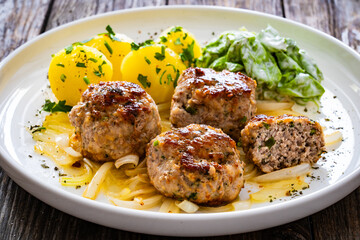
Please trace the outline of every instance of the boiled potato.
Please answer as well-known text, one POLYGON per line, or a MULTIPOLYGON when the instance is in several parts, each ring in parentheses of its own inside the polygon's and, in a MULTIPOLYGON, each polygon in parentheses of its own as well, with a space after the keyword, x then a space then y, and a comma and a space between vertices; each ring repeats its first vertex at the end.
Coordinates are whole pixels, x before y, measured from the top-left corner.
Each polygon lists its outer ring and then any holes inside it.
POLYGON ((99 51, 91 47, 79 45, 71 45, 54 55, 50 64, 48 76, 49 78, 51 88, 53 92, 58 100, 66 100, 66 104, 74 107, 80 99, 81 95, 87 88, 90 83, 98 83, 101 81, 109 81, 112 79, 113 71, 111 62, 99 51))
POLYGON ((179 56, 170 49, 163 45, 152 45, 143 47, 142 47, 129 53, 124 59, 121 67, 121 71, 123 76, 123 80, 139 84, 143 88, 150 94, 156 103, 170 102, 179 76, 186 67, 182 62, 179 56))
POLYGON ((193 65, 195 59, 201 57, 201 49, 200 45, 192 34, 185 29, 176 25, 165 30, 159 37, 158 42, 165 45, 171 49, 180 56, 183 61, 188 68, 193 65))
POLYGON ((104 54, 107 58, 112 64, 113 68, 113 74, 112 81, 122 81, 122 77, 120 68, 124 57, 131 51, 131 43, 133 40, 123 34, 115 34, 108 25, 108 33, 100 34, 84 44, 86 45, 95 48, 104 54))

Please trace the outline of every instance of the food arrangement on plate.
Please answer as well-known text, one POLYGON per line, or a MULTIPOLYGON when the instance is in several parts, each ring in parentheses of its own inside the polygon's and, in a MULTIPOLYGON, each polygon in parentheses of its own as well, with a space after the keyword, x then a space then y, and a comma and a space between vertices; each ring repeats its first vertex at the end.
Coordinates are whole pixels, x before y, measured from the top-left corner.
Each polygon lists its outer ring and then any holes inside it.
POLYGON ((312 171, 312 166, 326 153, 325 149, 342 141, 341 133, 325 136, 319 123, 294 111, 296 106, 313 105, 314 112, 319 111, 319 101, 325 91, 321 84, 323 75, 315 63, 304 50, 300 49, 294 40, 281 37, 277 31, 270 26, 258 33, 249 32, 245 29, 225 32, 209 42, 202 48, 193 34, 179 26, 171 27, 163 32, 156 41, 150 40, 140 43, 133 42, 129 37, 114 32, 108 25, 105 32, 85 41, 72 44, 54 55, 50 64, 48 76, 54 99, 46 101, 43 110, 52 113, 45 117, 42 125, 30 129, 35 142, 35 151, 52 159, 61 171, 59 180, 62 185, 82 189, 84 198, 96 199, 101 191, 110 202, 118 206, 140 209, 157 209, 161 212, 174 213, 217 212, 247 209, 259 203, 276 201, 300 194, 310 186, 306 179, 312 171))

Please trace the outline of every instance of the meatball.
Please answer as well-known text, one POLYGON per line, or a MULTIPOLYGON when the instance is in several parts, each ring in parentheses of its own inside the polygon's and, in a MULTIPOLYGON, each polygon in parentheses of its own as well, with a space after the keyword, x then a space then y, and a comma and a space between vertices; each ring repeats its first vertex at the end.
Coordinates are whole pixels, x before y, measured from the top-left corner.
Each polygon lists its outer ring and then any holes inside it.
POLYGON ((174 129, 159 135, 148 144, 146 158, 149 177, 151 182, 157 190, 161 192, 165 196, 180 200, 186 199, 193 202, 201 205, 214 206, 223 204, 234 200, 238 195, 244 183, 243 174, 244 165, 240 158, 235 142, 221 130, 205 125, 191 124, 186 127, 174 129))
POLYGON ((320 124, 303 116, 296 116, 284 115, 276 117, 272 117, 263 115, 258 115, 251 120, 241 132, 242 136, 242 145, 248 159, 252 160, 263 172, 268 173, 277 170, 297 165, 303 163, 307 163, 314 164, 325 150, 324 136, 320 124))
POLYGON ((239 140, 241 130, 254 114, 256 110, 255 94, 256 82, 250 78, 240 73, 235 73, 225 70, 221 72, 217 72, 211 69, 199 68, 189 68, 183 72, 180 77, 172 99, 170 120, 174 127, 184 127, 191 123, 206 124, 217 128, 221 128, 224 132, 230 135, 235 141, 239 140))
POLYGON ((79 142, 79 150, 83 156, 98 161, 113 161, 129 154, 138 154, 141 158, 145 153, 146 145, 154 137, 161 132, 160 117, 155 102, 141 87, 136 84, 127 82, 102 82, 97 85, 90 85, 88 89, 84 92, 80 101, 76 106, 74 106, 69 114, 70 122, 75 128, 75 137, 79 142))

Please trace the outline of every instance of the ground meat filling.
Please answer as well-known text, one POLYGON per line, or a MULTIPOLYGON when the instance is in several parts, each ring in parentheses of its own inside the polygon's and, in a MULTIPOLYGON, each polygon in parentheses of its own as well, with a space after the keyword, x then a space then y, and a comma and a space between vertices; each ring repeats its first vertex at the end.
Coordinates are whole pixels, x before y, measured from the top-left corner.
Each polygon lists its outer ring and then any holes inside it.
POLYGON ((160 119, 155 102, 141 87, 135 84, 127 82, 102 82, 97 85, 91 85, 83 94, 80 102, 73 108, 69 114, 70 121, 75 127, 75 134, 74 138, 79 142, 79 150, 84 156, 97 161, 112 161, 129 154, 136 154, 140 156, 144 155, 145 151, 146 145, 154 137, 161 132, 160 119))
POLYGON ((304 163, 315 163, 320 157, 325 150, 324 145, 324 138, 322 129, 320 124, 305 117, 301 116, 296 117, 287 115, 276 117, 271 117, 263 115, 258 115, 252 119, 242 131, 242 144, 247 157, 255 163, 262 171, 266 173, 304 163))
POLYGON ((256 110, 255 93, 256 82, 250 78, 240 73, 233 73, 226 70, 221 72, 217 72, 211 69, 199 68, 189 68, 183 72, 180 77, 172 99, 170 122, 176 127, 183 127, 193 123, 205 124, 220 128, 238 142, 240 136, 240 131, 254 114, 256 110))
POLYGON ((238 195, 243 185, 243 164, 240 160, 240 156, 234 141, 220 130, 206 125, 191 124, 186 127, 172 130, 159 135, 149 143, 146 158, 150 180, 156 189, 160 191, 163 195, 180 200, 186 199, 201 205, 207 205, 211 206, 220 205, 234 200, 238 195))

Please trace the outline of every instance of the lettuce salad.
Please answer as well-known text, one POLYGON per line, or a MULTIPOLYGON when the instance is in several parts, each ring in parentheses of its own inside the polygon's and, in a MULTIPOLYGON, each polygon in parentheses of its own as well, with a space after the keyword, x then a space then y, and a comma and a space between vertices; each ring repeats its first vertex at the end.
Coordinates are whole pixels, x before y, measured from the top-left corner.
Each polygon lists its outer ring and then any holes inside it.
POLYGON ((280 101, 290 99, 302 104, 312 101, 318 104, 320 98, 325 91, 321 84, 323 79, 323 75, 314 61, 305 51, 299 48, 295 41, 289 38, 281 37, 277 31, 269 25, 267 28, 257 33, 250 32, 245 29, 237 31, 230 31, 222 33, 219 37, 211 41, 204 47, 202 56, 197 60, 196 65, 199 67, 210 67, 217 71, 226 69, 233 72, 240 71, 256 80, 258 85, 257 90, 257 98, 266 100, 273 99, 280 101))

